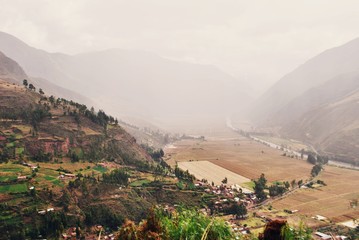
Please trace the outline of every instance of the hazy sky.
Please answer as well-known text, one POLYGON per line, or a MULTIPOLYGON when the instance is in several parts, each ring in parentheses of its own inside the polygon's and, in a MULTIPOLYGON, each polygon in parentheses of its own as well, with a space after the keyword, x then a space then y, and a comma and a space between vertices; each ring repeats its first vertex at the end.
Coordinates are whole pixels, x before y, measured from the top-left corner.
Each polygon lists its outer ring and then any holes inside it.
POLYGON ((101 0, 0 0, 0 30, 15 35, 32 46, 54 52, 76 53, 109 48, 137 49, 151 51, 166 57, 201 63, 212 64, 239 78, 261 83, 261 90, 309 58, 328 48, 342 44, 359 36, 359 1, 355 0, 338 1, 322 0, 280 1, 270 0, 256 1, 224 0, 101 0))

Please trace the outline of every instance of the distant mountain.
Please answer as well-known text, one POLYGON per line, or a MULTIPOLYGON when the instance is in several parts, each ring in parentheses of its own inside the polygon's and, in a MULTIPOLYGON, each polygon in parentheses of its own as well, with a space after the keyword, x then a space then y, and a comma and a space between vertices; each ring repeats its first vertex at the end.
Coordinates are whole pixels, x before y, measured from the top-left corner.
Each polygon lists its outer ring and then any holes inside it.
POLYGON ((121 116, 126 115, 140 117, 149 121, 156 120, 163 122, 179 121, 184 118, 194 118, 215 115, 224 117, 233 111, 239 111, 244 103, 248 104, 249 98, 247 94, 248 86, 213 66, 194 64, 166 59, 148 52, 113 49, 76 55, 72 56, 58 53, 50 53, 30 47, 16 38, 5 33, 0 33, 0 48, 9 56, 19 62, 30 75, 47 79, 52 82, 65 88, 71 89, 92 99, 112 113, 121 116))
POLYGON ((293 100, 312 88, 320 85, 331 79, 343 74, 357 71, 359 68, 359 38, 348 43, 338 47, 327 50, 303 64, 290 73, 286 75, 281 79, 261 97, 256 102, 252 107, 251 116, 252 120, 258 124, 263 125, 274 125, 277 123, 272 121, 274 116, 288 104, 293 100))
POLYGON ((313 58, 284 77, 256 102, 256 106, 252 109, 252 117, 257 126, 275 129, 279 129, 278 133, 287 137, 301 140, 314 146, 320 152, 346 162, 359 163, 359 125, 359 39, 356 39, 342 46, 328 50, 313 58))
POLYGON ((29 77, 18 63, 4 54, 0 51, 0 78, 7 81, 11 83, 15 83, 21 85, 24 79, 26 79, 36 87, 37 89, 42 88, 47 94, 62 97, 67 99, 85 103, 90 104, 93 102, 87 98, 82 96, 79 94, 72 91, 59 86, 46 80, 41 78, 29 77))
POLYGON ((8 80, 10 82, 19 82, 23 80, 24 79, 28 78, 28 77, 22 68, 13 60, 4 55, 1 51, 0 53, 0 78, 4 80, 8 80))
POLYGON ((321 152, 332 156, 341 161, 353 163, 359 163, 359 73, 344 75, 331 80, 320 86, 312 89, 307 92, 287 106, 283 111, 279 112, 278 116, 288 116, 281 119, 282 127, 281 133, 292 138, 300 139, 313 145, 321 152))

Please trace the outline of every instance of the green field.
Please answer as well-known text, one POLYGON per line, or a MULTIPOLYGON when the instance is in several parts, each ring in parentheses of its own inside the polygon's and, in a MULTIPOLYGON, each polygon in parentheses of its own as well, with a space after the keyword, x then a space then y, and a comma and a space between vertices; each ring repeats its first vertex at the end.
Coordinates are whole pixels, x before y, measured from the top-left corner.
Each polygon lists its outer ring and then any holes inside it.
POLYGON ((15 142, 10 142, 12 143, 7 143, 6 146, 8 148, 15 147, 15 142))
POLYGON ((0 168, 0 172, 20 172, 25 168, 17 167, 6 167, 6 164, 5 166, 1 166, 0 168))
POLYGON ((102 166, 97 166, 93 167, 93 169, 99 172, 104 173, 108 171, 108 169, 102 166))
POLYGON ((0 186, 0 193, 15 193, 26 192, 27 190, 27 185, 26 183, 22 183, 22 184, 3 185, 0 186))
POLYGON ((253 181, 249 182, 246 182, 241 184, 242 186, 250 190, 254 190, 254 187, 255 185, 253 181))
POLYGON ((14 175, 7 175, 3 176, 0 176, 0 182, 7 182, 12 181, 17 179, 18 178, 14 175))
POLYGON ((18 147, 20 148, 16 148, 15 153, 16 155, 20 155, 21 154, 24 152, 24 148, 22 147, 18 147))
POLYGON ((130 184, 131 187, 139 187, 144 185, 145 184, 149 184, 151 181, 147 179, 142 179, 135 181, 130 184))

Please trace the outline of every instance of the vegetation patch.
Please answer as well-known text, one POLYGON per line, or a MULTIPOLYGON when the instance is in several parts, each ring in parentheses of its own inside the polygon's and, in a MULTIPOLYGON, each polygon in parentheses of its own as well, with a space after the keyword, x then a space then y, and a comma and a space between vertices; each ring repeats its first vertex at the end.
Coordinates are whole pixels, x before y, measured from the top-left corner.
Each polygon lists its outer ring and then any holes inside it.
POLYGON ((23 184, 4 185, 0 186, 0 193, 15 193, 26 192, 27 190, 27 184, 23 183, 23 184))
POLYGON ((142 179, 135 181, 130 184, 131 187, 138 187, 149 184, 151 181, 147 179, 142 179))
POLYGON ((93 168, 93 169, 99 172, 104 173, 108 171, 108 169, 102 166, 98 165, 94 167, 93 168))

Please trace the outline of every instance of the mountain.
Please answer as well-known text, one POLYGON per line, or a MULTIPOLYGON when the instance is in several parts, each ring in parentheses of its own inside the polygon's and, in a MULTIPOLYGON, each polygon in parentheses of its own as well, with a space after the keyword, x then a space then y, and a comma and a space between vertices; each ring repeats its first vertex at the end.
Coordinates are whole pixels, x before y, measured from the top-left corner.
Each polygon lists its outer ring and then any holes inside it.
POLYGON ((243 83, 213 66, 196 64, 166 59, 155 54, 141 51, 112 49, 75 55, 69 55, 57 53, 50 53, 30 47, 18 39, 5 33, 0 33, 0 48, 9 56, 21 64, 30 75, 44 78, 60 86, 74 90, 94 100, 99 105, 103 106, 108 111, 119 116, 130 116, 139 117, 148 121, 164 123, 180 122, 184 119, 205 119, 209 116, 214 115, 221 116, 221 120, 233 111, 240 111, 242 105, 249 102, 248 87, 243 83))
MULTIPOLYGON (((161 204, 166 205, 186 205, 196 207, 200 206, 202 195, 176 187, 182 183, 171 174, 172 170, 162 159, 161 151, 149 147, 145 149, 138 145, 134 137, 127 132, 114 118, 99 110, 89 109, 83 104, 54 96, 39 93, 21 84, 14 83, 28 76, 17 63, 4 55, 0 54, 0 214, 2 221, 0 225, 1 239, 36 239, 40 238, 53 239, 66 238, 77 234, 77 238, 88 239, 98 238, 99 233, 107 236, 123 224, 125 219, 138 222, 146 215, 151 207, 161 204)), ((184 171, 175 171, 181 173, 181 178, 193 177, 184 171)))
POLYGON ((286 137, 300 140, 314 146, 320 153, 328 155, 341 161, 358 164, 359 144, 357 140, 359 136, 359 116, 358 106, 359 80, 359 38, 344 45, 328 50, 318 55, 285 76, 257 101, 252 111, 252 117, 257 126, 271 128, 281 135, 286 137))
MULTIPOLYGON (((11 124, 14 120, 18 124, 28 125, 29 132, 23 132, 20 127, 18 132, 22 137, 17 139, 16 145, 23 148, 26 153, 33 158, 39 155, 46 154, 50 154, 52 159, 58 155, 69 155, 73 151, 81 149, 81 155, 93 161, 97 161, 105 158, 124 163, 130 158, 136 160, 151 161, 151 159, 142 148, 136 144, 136 140, 121 127, 114 123, 114 119, 102 112, 96 113, 87 109, 83 104, 76 103, 69 100, 56 98, 52 99, 48 96, 44 96, 30 89, 11 82, 15 82, 19 79, 23 79, 28 76, 17 63, 0 53, 0 118, 6 120, 11 124), (107 130, 107 125, 111 126, 107 130)), ((2 128, 8 128, 9 124, 1 124, 0 131, 4 132, 2 128)))
POLYGON ((0 78, 6 80, 10 82, 19 82, 23 80, 24 79, 28 78, 28 77, 22 68, 13 60, 4 55, 1 51, 0 54, 0 78))
POLYGON ((281 119, 282 128, 281 133, 292 138, 300 139, 313 145, 320 152, 329 155, 338 160, 350 163, 359 163, 358 155, 359 149, 359 73, 352 73, 337 77, 318 87, 312 89, 296 99, 282 111, 278 113, 278 116, 288 116, 281 119))
POLYGON ((282 78, 274 85, 262 96, 258 99, 252 107, 251 117, 254 122, 261 125, 276 125, 272 118, 283 108, 293 100, 312 88, 320 85, 331 79, 343 74, 354 72, 359 69, 359 38, 342 45, 325 51, 309 60, 282 78))
POLYGON ((76 101, 82 102, 91 105, 92 101, 85 97, 77 93, 59 86, 46 80, 47 79, 32 77, 28 76, 20 65, 12 59, 6 56, 0 49, 0 78, 9 82, 14 83, 21 85, 24 79, 26 79, 36 87, 44 89, 48 95, 53 95, 76 101))

